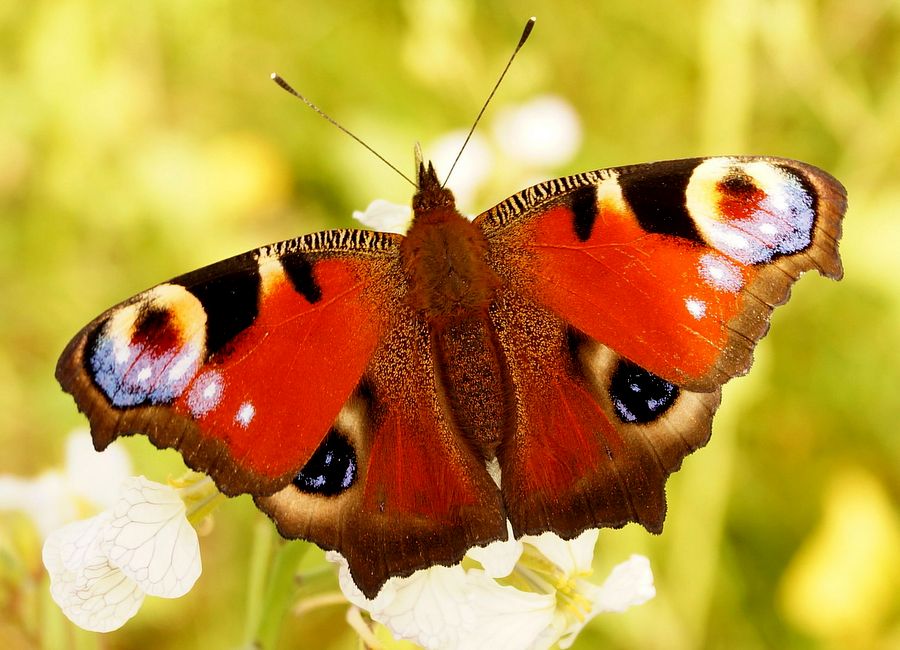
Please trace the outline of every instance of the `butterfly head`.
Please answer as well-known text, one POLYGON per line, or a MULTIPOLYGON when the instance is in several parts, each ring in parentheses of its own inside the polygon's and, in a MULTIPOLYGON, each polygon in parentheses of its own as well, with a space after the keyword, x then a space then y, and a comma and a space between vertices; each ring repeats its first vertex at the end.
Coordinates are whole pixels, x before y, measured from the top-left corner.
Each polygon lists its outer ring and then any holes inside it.
POLYGON ((417 190, 413 198, 413 207, 414 213, 417 217, 424 213, 435 211, 441 212, 445 209, 456 211, 454 194, 448 189, 442 186, 432 163, 419 160, 417 174, 417 190))

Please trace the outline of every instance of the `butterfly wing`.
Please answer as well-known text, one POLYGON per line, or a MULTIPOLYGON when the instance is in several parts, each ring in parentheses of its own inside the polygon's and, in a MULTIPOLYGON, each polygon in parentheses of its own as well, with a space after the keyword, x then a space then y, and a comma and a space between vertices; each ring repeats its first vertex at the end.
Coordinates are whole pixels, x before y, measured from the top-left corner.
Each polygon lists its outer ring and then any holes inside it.
POLYGON ((395 236, 357 231, 330 231, 258 249, 160 284, 102 314, 74 337, 59 360, 56 377, 90 419, 95 446, 101 450, 118 436, 145 432, 158 447, 176 447, 190 467, 210 474, 225 494, 267 494, 289 482, 320 444, 343 404, 355 389, 387 324, 385 283, 380 281, 390 269, 395 236))
POLYGON ((841 184, 820 170, 798 162, 769 158, 714 158, 684 160, 597 171, 542 183, 513 196, 477 218, 490 243, 491 265, 505 281, 505 290, 492 313, 515 385, 517 417, 515 431, 499 453, 504 501, 516 534, 551 529, 570 537, 588 527, 638 521, 651 530, 660 530, 665 513, 664 481, 690 451, 706 443, 721 383, 748 370, 756 341, 766 332, 771 309, 787 299, 791 285, 803 271, 815 269, 832 279, 842 276, 837 247, 846 200, 841 184))
POLYGON ((354 579, 367 595, 374 596, 390 575, 407 575, 430 564, 458 562, 468 548, 506 535, 499 493, 483 465, 451 430, 434 386, 435 369, 425 323, 404 301, 406 279, 400 268, 398 246, 401 236, 360 231, 330 231, 270 246, 204 268, 153 288, 107 311, 82 330, 62 353, 56 377, 89 418, 96 448, 103 449, 118 436, 145 432, 157 446, 178 448, 190 468, 209 473, 225 494, 250 493, 287 538, 304 538, 346 555, 354 579))

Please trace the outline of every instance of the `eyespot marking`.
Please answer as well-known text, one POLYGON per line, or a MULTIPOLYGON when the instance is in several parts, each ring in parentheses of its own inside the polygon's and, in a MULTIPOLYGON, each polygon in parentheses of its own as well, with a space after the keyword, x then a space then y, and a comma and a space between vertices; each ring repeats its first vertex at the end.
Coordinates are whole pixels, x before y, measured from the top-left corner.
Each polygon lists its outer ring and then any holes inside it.
POLYGON ((164 284, 147 291, 132 302, 119 308, 90 335, 86 343, 85 358, 88 374, 114 407, 123 408, 147 404, 170 403, 185 390, 199 367, 205 352, 205 312, 195 297, 178 285, 164 284))
POLYGON ((705 242, 722 253, 742 263, 753 264, 770 262, 775 256, 800 252, 810 245, 814 223, 816 198, 810 185, 790 169, 764 161, 744 161, 728 158, 711 158, 698 165, 691 177, 686 192, 688 210, 705 242))
POLYGON ((355 482, 358 474, 356 454, 350 442, 333 427, 313 455, 292 482, 302 492, 324 496, 335 496, 350 488, 355 482))
POLYGON ((654 421, 665 413, 675 402, 679 394, 678 387, 649 372, 629 361, 621 359, 610 380, 609 393, 616 415, 625 423, 644 424, 654 421))

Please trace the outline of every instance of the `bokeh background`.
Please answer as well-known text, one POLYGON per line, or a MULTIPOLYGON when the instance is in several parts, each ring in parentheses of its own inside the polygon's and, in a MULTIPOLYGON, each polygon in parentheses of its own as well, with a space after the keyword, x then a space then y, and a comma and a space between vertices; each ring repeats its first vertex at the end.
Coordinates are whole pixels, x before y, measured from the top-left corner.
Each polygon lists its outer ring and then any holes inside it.
MULTIPOLYGON (((847 277, 838 285, 811 275, 800 280, 790 304, 776 312, 751 374, 727 385, 710 446, 691 457, 669 483, 669 512, 664 535, 655 538, 634 526, 602 533, 596 562, 598 578, 634 551, 651 557, 659 596, 627 614, 600 616, 580 637, 575 648, 900 648, 900 150, 900 4, 892 0, 715 0, 619 2, 485 1, 300 2, 46 0, 0 3, 0 475, 27 478, 63 465, 66 435, 84 421, 52 378, 56 358, 72 334, 106 307, 162 280, 250 248, 327 227, 353 226, 351 214, 376 197, 406 203, 411 191, 405 181, 271 83, 269 72, 279 72, 403 170, 412 172, 412 144, 421 140, 427 154, 442 138, 470 124, 530 14, 539 16, 536 29, 478 130, 490 162, 462 209, 478 213, 538 178, 627 163, 721 153, 770 154, 802 159, 829 170, 848 187, 850 203, 842 249, 847 277), (501 116, 547 93, 566 101, 581 123, 580 147, 571 159, 534 161, 503 145, 501 116)), ((257 576, 278 543, 246 497, 222 506, 202 544, 204 574, 190 595, 175 601, 149 599, 136 618, 116 633, 100 636, 72 628, 50 602, 39 559, 39 536, 20 512, 0 513, 0 646, 14 648, 238 648, 252 637, 264 591, 257 576)), ((356 648, 358 639, 344 621, 345 607, 332 603, 285 618, 280 648, 356 648)), ((159 481, 184 471, 176 453, 155 451, 143 438, 120 441, 140 472, 159 481)), ((306 553, 300 595, 328 593, 337 583, 318 550, 306 553)))

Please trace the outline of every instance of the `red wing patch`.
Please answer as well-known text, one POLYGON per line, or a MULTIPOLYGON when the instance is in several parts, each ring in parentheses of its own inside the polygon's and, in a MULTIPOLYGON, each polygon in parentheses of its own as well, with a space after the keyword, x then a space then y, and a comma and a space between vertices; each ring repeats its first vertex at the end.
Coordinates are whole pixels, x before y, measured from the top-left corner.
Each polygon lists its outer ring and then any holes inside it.
MULTIPOLYGON (((455 512, 478 504, 478 489, 488 486, 485 481, 477 482, 461 468, 474 463, 463 461, 458 443, 452 446, 447 445, 448 433, 439 426, 432 411, 419 410, 415 411, 390 413, 373 433, 373 443, 366 477, 363 509, 372 512, 390 512, 402 516, 427 517, 437 522, 451 520, 455 512)), ((479 467, 476 472, 484 475, 484 469, 479 467)))
POLYGON ((103 448, 119 435, 147 433, 157 446, 179 448, 190 467, 210 473, 224 492, 266 494, 288 483, 321 444, 342 406, 356 388, 388 323, 390 291, 380 285, 391 272, 394 255, 378 252, 393 246, 395 236, 355 231, 334 231, 272 246, 230 259, 153 288, 103 314, 75 337, 61 357, 56 376, 90 418, 96 447, 103 448), (346 245, 362 250, 315 252, 306 248, 346 245))
POLYGON ((579 242, 570 225, 575 217, 570 208, 561 206, 534 220, 521 237, 533 255, 532 280, 537 298, 586 334, 607 344, 642 367, 662 377, 682 384, 704 376, 711 370, 728 340, 728 322, 741 310, 740 289, 750 282, 755 272, 704 246, 669 236, 645 232, 628 212, 604 202, 590 239, 579 242))
POLYGON ((209 360, 174 404, 175 411, 196 419, 205 435, 223 440, 235 461, 251 471, 272 479, 297 470, 311 456, 362 376, 383 328, 373 314, 374 306, 363 298, 366 282, 360 267, 346 260, 324 260, 316 263, 316 280, 323 296, 313 304, 296 290, 283 274, 274 273, 265 282, 257 319, 222 352, 209 360))
POLYGON ((354 582, 371 598, 390 576, 403 575, 436 564, 456 564, 469 548, 506 537, 506 524, 499 492, 481 458, 455 429, 436 392, 437 377, 431 342, 420 316, 408 308, 399 307, 393 327, 384 334, 358 392, 342 410, 333 427, 332 435, 346 440, 358 460, 359 476, 335 494, 324 494, 322 490, 290 485, 270 497, 256 499, 259 506, 273 517, 284 536, 307 538, 326 548, 337 548, 347 559, 354 582))

